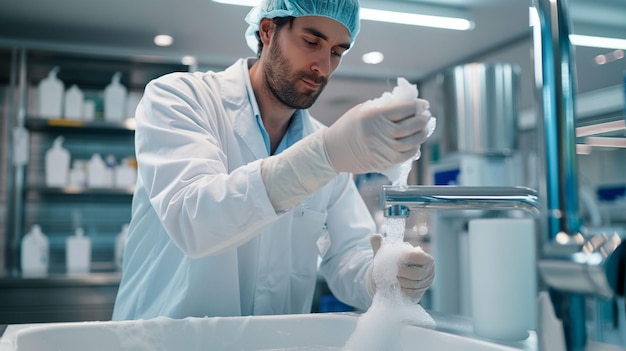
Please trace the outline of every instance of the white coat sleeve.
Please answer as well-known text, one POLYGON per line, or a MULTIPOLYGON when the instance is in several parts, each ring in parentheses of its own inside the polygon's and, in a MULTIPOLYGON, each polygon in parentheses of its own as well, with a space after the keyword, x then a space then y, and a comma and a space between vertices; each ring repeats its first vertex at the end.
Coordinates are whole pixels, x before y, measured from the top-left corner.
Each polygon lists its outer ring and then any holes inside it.
POLYGON ((244 243, 278 218, 267 195, 260 173, 260 159, 228 172, 228 157, 220 134, 227 130, 214 115, 221 110, 220 99, 210 95, 204 85, 200 86, 193 76, 170 75, 147 84, 143 99, 137 110, 136 119, 135 145, 138 165, 138 175, 148 195, 150 203, 156 212, 164 228, 173 241, 184 253, 193 258, 219 253, 244 243))
POLYGON ((373 260, 373 253, 369 239, 376 229, 375 224, 351 177, 343 172, 336 181, 335 189, 329 205, 327 219, 327 227, 331 242, 328 250, 323 257, 320 267, 320 272, 325 279, 330 289, 337 298, 345 303, 362 310, 367 310, 373 298, 367 289, 367 272, 373 260))

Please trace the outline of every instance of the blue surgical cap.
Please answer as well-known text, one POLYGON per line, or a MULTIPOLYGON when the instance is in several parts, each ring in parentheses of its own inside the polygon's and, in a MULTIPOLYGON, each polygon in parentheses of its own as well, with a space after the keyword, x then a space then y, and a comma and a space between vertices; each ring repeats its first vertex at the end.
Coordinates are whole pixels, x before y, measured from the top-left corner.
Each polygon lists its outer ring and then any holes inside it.
POLYGON ((346 27, 350 33, 351 43, 353 43, 360 29, 359 14, 359 5, 358 0, 261 0, 259 4, 252 9, 248 14, 245 19, 249 26, 245 34, 247 43, 252 50, 256 52, 258 47, 258 40, 255 34, 259 29, 259 25, 262 18, 317 16, 327 17, 340 23, 346 27))

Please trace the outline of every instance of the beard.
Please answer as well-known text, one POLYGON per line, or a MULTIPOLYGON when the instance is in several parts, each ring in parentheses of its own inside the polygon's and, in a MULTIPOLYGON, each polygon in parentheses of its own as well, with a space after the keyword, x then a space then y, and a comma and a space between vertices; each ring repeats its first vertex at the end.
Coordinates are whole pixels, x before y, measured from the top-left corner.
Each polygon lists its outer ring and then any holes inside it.
POLYGON ((268 88, 274 97, 280 102, 289 108, 298 109, 306 109, 312 106, 325 87, 328 81, 326 77, 316 75, 313 73, 307 74, 303 72, 294 72, 291 65, 283 54, 282 50, 278 44, 278 40, 274 40, 273 45, 269 51, 268 63, 264 67, 264 73, 268 88), (304 92, 297 91, 296 85, 302 78, 320 84, 317 90, 308 89, 304 92))

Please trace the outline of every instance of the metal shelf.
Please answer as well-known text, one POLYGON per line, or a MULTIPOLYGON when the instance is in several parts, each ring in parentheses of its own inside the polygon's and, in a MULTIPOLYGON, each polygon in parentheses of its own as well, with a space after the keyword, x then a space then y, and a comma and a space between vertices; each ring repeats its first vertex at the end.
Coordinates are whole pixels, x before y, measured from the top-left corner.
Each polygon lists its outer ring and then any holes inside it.
POLYGON ((27 117, 25 123, 27 128, 34 131, 50 131, 62 129, 66 130, 87 131, 98 131, 125 132, 134 133, 135 127, 135 121, 133 117, 121 122, 89 121, 60 119, 50 119, 34 117, 27 117))
POLYGON ((121 272, 113 271, 115 272, 101 272, 95 273, 93 272, 81 274, 73 274, 65 273, 49 274, 39 277, 33 277, 18 275, 5 275, 0 277, 0 288, 33 287, 57 287, 80 286, 117 286, 121 279, 121 272))
POLYGON ((94 188, 77 186, 57 187, 35 186, 28 186, 25 190, 28 192, 35 192, 42 195, 67 195, 71 196, 76 195, 93 195, 132 196, 135 188, 94 188))
POLYGON ((626 148, 626 120, 624 102, 624 93, 622 85, 617 85, 578 95, 577 102, 576 134, 578 147, 582 153, 586 153, 593 147, 626 148))

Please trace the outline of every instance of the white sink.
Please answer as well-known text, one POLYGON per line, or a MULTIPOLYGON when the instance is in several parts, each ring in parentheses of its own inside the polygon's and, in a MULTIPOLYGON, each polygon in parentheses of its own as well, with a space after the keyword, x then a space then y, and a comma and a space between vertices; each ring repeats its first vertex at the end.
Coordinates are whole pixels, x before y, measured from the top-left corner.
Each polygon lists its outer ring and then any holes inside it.
MULTIPOLYGON (((0 343, 1 351, 36 351, 131 350, 136 351, 183 350, 187 351, 202 350, 222 351, 229 350, 340 350, 355 329, 358 315, 352 314, 309 314, 299 315, 200 318, 173 319, 165 318, 143 321, 95 322, 63 323, 14 326, 9 326, 0 343)), ((400 333, 401 338, 399 350, 429 350, 497 351, 534 350, 529 340, 513 344, 503 344, 477 338, 470 335, 463 336, 445 331, 408 325, 404 325, 400 333)))

